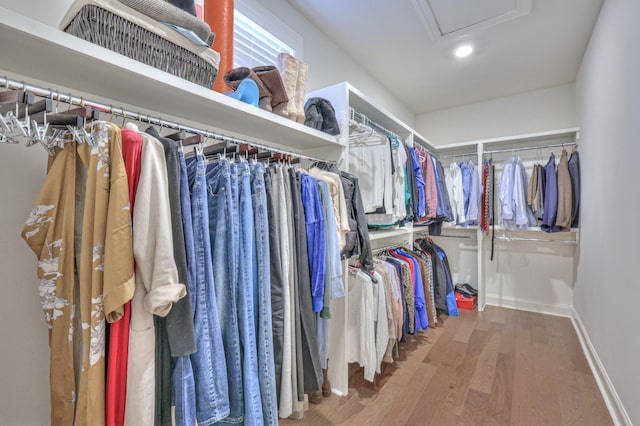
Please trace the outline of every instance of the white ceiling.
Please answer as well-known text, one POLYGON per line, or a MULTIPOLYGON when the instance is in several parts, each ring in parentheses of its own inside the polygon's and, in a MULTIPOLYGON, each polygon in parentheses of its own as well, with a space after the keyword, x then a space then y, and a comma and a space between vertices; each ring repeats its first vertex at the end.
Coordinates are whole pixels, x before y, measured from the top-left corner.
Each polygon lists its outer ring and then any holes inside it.
POLYGON ((573 83, 603 0, 465 0, 322 0, 287 0, 346 51, 395 96, 417 114, 572 82, 573 83), (462 60, 452 54, 455 46, 468 43, 474 46, 474 54, 462 60))

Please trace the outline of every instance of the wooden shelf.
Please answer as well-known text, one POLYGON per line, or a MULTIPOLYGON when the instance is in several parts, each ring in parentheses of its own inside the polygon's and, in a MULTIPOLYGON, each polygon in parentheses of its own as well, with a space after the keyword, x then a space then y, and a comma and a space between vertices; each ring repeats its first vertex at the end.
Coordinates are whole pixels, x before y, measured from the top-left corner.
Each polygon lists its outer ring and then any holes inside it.
POLYGON ((272 146, 330 160, 338 159, 342 148, 335 137, 241 102, 80 39, 4 8, 0 8, 0 56, 2 60, 0 74, 31 83, 50 86, 55 90, 68 88, 69 92, 117 107, 121 106, 166 119, 252 141, 266 143, 272 146))

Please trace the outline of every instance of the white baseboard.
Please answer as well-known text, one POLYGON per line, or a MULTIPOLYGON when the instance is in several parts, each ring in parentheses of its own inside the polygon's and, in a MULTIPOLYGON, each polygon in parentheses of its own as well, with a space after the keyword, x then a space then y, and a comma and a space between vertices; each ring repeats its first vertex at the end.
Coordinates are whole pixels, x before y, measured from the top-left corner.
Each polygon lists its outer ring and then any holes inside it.
POLYGON ((564 304, 547 304, 532 300, 512 297, 487 294, 485 301, 487 305, 497 306, 514 309, 551 315, 573 318, 573 306, 564 304))
POLYGON ((615 425, 624 426, 632 426, 632 422, 621 401, 606 370, 595 349, 592 343, 581 319, 575 308, 572 308, 572 314, 571 319, 590 367, 613 421, 615 425))

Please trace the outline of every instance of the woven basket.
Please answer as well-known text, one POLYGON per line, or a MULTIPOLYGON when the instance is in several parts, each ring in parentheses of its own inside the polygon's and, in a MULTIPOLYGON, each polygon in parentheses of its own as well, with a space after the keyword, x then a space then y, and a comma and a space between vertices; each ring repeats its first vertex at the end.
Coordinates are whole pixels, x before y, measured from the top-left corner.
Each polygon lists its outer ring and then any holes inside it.
POLYGON ((109 11, 94 5, 84 5, 77 14, 66 27, 64 31, 75 36, 158 69, 169 73, 204 87, 211 88, 217 76, 218 68, 192 52, 152 32, 109 11))

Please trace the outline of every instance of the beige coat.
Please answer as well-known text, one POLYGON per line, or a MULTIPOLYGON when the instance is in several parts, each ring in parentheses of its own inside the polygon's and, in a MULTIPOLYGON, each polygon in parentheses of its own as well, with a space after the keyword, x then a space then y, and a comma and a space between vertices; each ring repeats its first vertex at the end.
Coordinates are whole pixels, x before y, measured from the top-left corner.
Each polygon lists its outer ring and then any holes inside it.
POLYGON ((560 227, 562 232, 570 230, 572 218, 572 188, 571 179, 568 167, 568 158, 567 151, 563 150, 560 160, 557 167, 558 202, 558 206, 556 218, 556 226, 560 227))
MULTIPOLYGON (((174 303, 186 295, 186 286, 179 282, 174 256, 166 164, 163 145, 156 139, 145 133, 141 133, 143 140, 140 174, 133 211, 133 248, 136 264, 135 294, 131 306, 131 327, 129 341, 125 419, 125 425, 153 425, 155 412, 155 333, 153 315, 166 316, 174 303)), ((127 123, 127 129, 138 131, 137 126, 127 123)))

